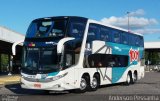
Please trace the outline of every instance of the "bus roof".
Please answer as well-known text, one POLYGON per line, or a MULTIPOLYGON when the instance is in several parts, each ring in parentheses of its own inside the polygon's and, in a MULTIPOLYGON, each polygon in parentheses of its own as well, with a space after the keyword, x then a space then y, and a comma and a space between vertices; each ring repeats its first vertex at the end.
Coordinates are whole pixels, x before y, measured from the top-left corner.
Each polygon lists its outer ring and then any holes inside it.
POLYGON ((47 17, 39 18, 32 21, 38 20, 51 19, 62 19, 75 18, 79 18, 88 20, 88 18, 76 16, 55 16, 51 17, 47 17))

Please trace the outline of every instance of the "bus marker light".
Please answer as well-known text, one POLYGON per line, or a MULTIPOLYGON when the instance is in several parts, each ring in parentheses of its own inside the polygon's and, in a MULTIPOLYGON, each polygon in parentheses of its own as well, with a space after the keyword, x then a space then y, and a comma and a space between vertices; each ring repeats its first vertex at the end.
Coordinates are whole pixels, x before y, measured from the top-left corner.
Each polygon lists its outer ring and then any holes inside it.
POLYGON ((27 46, 34 47, 35 47, 35 44, 33 43, 31 43, 27 46))

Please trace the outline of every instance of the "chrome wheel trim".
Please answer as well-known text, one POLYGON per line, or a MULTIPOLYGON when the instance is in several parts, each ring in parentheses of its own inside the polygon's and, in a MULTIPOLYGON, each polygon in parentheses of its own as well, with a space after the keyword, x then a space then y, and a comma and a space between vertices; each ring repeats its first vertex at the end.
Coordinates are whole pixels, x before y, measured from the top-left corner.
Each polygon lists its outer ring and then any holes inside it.
POLYGON ((134 82, 137 81, 137 76, 134 72, 133 77, 134 82))
POLYGON ((87 83, 85 79, 83 78, 81 78, 80 86, 80 90, 82 90, 86 89, 87 85, 87 83))
POLYGON ((93 79, 91 83, 91 87, 94 88, 96 88, 98 85, 98 81, 94 76, 93 79))
POLYGON ((131 78, 130 80, 130 75, 128 73, 127 78, 127 83, 130 84, 131 78))

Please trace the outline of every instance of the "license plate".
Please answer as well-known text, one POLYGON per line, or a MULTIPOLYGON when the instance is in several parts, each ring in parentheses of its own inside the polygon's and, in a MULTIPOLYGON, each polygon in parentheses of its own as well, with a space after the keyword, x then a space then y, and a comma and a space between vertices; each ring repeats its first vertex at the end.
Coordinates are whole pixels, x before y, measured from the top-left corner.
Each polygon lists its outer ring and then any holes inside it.
POLYGON ((34 87, 37 88, 41 88, 41 84, 34 84, 34 87))

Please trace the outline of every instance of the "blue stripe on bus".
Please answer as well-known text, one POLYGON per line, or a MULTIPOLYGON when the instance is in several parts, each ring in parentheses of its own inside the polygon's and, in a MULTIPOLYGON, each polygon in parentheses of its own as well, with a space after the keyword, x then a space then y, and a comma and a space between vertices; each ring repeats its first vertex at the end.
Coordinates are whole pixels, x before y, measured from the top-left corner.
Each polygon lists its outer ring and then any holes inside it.
POLYGON ((53 73, 49 73, 48 76, 55 76, 60 72, 51 72, 53 73))
MULTIPOLYGON (((143 48, 141 47, 131 46, 120 44, 108 42, 106 42, 106 46, 110 46, 112 49, 112 54, 122 55, 126 55, 129 56, 129 52, 131 48, 137 50, 139 49, 139 54, 140 52, 139 56, 140 54, 140 60, 142 58, 143 54, 143 48)), ((127 69, 129 67, 133 65, 137 65, 139 63, 136 61, 132 61, 134 62, 130 63, 130 56, 128 62, 128 67, 113 67, 112 70, 112 83, 117 83, 120 78, 121 78, 123 74, 127 69)))

